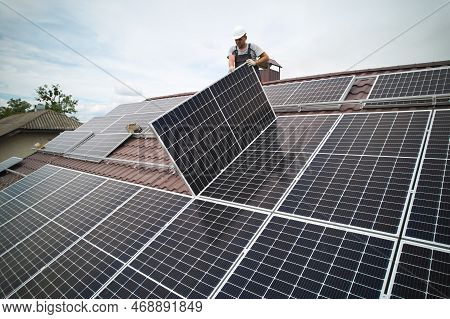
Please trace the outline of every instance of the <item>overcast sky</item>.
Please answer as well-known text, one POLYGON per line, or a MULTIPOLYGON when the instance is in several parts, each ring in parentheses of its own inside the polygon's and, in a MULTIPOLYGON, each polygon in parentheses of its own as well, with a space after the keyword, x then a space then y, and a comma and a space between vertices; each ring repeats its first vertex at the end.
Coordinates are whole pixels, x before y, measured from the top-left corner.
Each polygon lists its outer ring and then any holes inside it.
MULTIPOLYGON (((200 90, 227 73, 227 51, 233 43, 232 30, 237 25, 243 25, 248 33, 248 41, 256 43, 283 66, 281 78, 343 71, 448 1, 444 0, 431 0, 323 1, 274 1, 272 5, 264 1, 132 1, 44 1, 0 0, 0 104, 4 105, 9 98, 21 98, 34 103, 35 89, 42 84, 60 84, 64 92, 79 99, 78 118, 84 122, 94 116, 102 115, 121 103, 139 101, 143 98, 60 43, 6 6, 6 4, 78 52, 146 97, 200 90)), ((444 60, 450 59, 450 5, 448 4, 438 12, 354 68, 359 69, 444 60)))

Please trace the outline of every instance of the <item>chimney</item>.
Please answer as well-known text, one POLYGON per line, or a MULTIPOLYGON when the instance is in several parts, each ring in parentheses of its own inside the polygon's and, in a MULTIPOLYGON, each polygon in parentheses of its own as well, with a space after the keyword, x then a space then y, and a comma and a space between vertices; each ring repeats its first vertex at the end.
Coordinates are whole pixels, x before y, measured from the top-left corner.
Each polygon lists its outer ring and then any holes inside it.
POLYGON ((41 111, 45 110, 45 105, 43 104, 36 104, 34 107, 34 112, 41 111))
POLYGON ((268 68, 266 69, 261 69, 260 71, 261 77, 261 81, 263 84, 272 81, 280 80, 280 72, 282 67, 279 63, 272 59, 269 59, 268 64, 268 68))

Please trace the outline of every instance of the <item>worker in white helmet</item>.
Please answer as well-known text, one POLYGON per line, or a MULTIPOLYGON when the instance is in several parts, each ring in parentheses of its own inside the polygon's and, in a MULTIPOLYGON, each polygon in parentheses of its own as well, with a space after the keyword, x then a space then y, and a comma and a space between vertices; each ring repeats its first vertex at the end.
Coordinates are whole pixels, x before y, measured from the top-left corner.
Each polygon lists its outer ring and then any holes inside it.
POLYGON ((235 68, 236 68, 245 63, 250 67, 254 67, 259 77, 259 67, 267 67, 267 63, 270 57, 257 45, 253 43, 246 43, 247 38, 247 34, 244 28, 239 26, 234 29, 233 34, 233 38, 235 41, 236 45, 230 48, 228 54, 228 60, 229 72, 233 72, 235 68))

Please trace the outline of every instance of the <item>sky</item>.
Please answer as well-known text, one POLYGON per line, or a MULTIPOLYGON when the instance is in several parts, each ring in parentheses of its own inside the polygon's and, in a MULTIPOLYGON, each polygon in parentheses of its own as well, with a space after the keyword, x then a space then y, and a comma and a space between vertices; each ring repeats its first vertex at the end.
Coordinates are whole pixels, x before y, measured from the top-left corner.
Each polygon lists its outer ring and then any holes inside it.
POLYGON ((94 116, 102 116, 119 104, 141 101, 145 98, 201 90, 225 75, 228 69, 226 56, 229 48, 233 45, 232 34, 234 27, 241 25, 247 30, 248 42, 258 44, 267 54, 282 65, 281 78, 285 78, 344 71, 416 23, 442 5, 440 10, 357 65, 352 70, 416 63, 450 60, 450 2, 446 0, 308 1, 277 1, 273 3, 249 0, 243 1, 168 1, 112 1, 0 0, 0 107, 11 98, 20 98, 36 105, 35 90, 42 85, 60 84, 63 92, 79 100, 76 115, 83 123, 94 116))

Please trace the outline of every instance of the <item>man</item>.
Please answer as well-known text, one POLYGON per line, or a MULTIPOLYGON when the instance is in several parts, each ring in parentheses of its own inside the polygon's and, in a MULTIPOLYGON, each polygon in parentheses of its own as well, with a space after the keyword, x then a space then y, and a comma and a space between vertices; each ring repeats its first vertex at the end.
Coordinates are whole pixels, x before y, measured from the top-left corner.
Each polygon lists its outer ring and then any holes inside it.
POLYGON ((247 34, 244 28, 239 26, 234 29, 233 33, 233 37, 235 41, 236 45, 231 47, 229 50, 228 59, 229 72, 233 72, 235 68, 236 68, 245 63, 250 67, 254 67, 259 77, 259 67, 267 67, 267 63, 270 57, 258 46, 256 44, 246 43, 247 38, 247 34))

